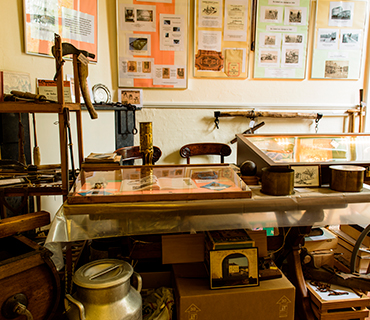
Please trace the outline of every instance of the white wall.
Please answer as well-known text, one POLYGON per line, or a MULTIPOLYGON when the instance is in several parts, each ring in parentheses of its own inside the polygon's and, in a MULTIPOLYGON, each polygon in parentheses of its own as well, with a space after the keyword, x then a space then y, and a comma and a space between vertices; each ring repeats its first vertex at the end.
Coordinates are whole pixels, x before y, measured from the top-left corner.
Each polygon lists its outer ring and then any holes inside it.
MULTIPOLYGON (((187 90, 144 89, 144 108, 136 113, 137 127, 141 121, 153 121, 153 134, 154 144, 160 147, 163 153, 160 163, 184 163, 178 152, 181 146, 187 143, 204 141, 229 143, 234 136, 248 128, 249 120, 244 118, 220 118, 220 129, 216 129, 214 123, 214 111, 260 109, 275 111, 280 110, 291 111, 300 110, 308 112, 322 112, 325 116, 320 122, 318 133, 341 132, 347 130, 342 117, 336 116, 359 104, 359 89, 364 88, 365 99, 367 97, 368 73, 363 71, 358 81, 330 80, 299 80, 293 81, 255 80, 251 78, 244 80, 196 79, 192 77, 192 39, 190 35, 189 48, 189 78, 187 90)), ((0 0, 0 70, 4 70, 29 73, 32 80, 39 78, 53 78, 55 70, 55 59, 24 54, 22 0, 0 0)), ((115 6, 115 0, 99 0, 98 35, 98 63, 89 65, 89 77, 91 85, 101 83, 107 86, 112 92, 113 101, 117 101, 117 68, 115 6)), ((83 115, 84 152, 85 156, 92 152, 109 152, 114 150, 114 114, 109 111, 99 111, 99 119, 92 121, 86 111, 83 115)), ((59 162, 58 128, 54 123, 57 119, 56 115, 36 114, 38 138, 43 164, 59 162)), ((302 133, 315 132, 314 121, 308 120, 263 118, 257 121, 265 121, 266 125, 259 129, 258 133, 276 132, 302 133)), ((53 213, 61 202, 59 197, 49 197, 43 200, 43 208, 53 213)), ((72 74, 72 62, 66 61, 64 69, 64 74, 72 74)), ((236 144, 233 144, 233 155, 226 159, 230 162, 236 162, 236 144)), ((366 50, 364 50, 362 66, 364 71, 369 69, 366 63, 366 50)), ((139 144, 139 135, 135 135, 135 144, 139 144)), ((35 92, 35 81, 31 88, 35 92)), ((254 61, 252 52, 250 62, 254 61)), ((192 25, 189 30, 192 35, 192 25)))

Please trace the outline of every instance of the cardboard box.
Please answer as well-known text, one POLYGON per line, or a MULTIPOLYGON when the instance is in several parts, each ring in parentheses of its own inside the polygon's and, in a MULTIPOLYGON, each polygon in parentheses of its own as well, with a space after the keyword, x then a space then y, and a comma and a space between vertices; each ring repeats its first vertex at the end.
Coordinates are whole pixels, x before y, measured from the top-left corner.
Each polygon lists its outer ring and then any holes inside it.
MULTIPOLYGON (((204 261, 205 239, 204 232, 193 234, 181 234, 163 235, 161 236, 162 248, 162 263, 165 264, 191 263, 204 261)), ((258 231, 246 230, 255 243, 255 247, 258 247, 258 251, 259 257, 267 256, 267 238, 265 230, 258 231)))
POLYGON ((294 320, 295 293, 295 288, 285 276, 281 278, 263 281, 260 282, 260 286, 254 287, 235 288, 214 290, 209 289, 209 280, 204 265, 200 263, 194 264, 183 264, 173 265, 175 281, 175 296, 177 311, 177 320, 186 320, 193 319, 202 320, 217 319, 260 320, 271 320, 275 319, 294 320))
POLYGON ((166 235, 162 235, 162 263, 165 264, 192 263, 195 262, 200 262, 204 261, 204 232, 194 234, 184 234, 166 235))

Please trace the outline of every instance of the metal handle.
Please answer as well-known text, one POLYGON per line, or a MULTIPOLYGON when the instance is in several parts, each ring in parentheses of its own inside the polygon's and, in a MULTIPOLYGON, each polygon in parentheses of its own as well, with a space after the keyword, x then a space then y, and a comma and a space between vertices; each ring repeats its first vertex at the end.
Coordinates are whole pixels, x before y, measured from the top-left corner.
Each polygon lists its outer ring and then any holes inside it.
POLYGON ((140 293, 142 288, 142 278, 139 273, 138 273, 134 271, 133 274, 137 279, 137 286, 136 290, 140 293))
POLYGON ((27 308, 28 304, 28 300, 26 296, 22 293, 17 293, 6 300, 1 307, 1 312, 0 316, 2 316, 7 319, 12 319, 17 318, 20 316, 18 315, 23 315, 27 317, 27 320, 33 320, 33 317, 31 313, 27 308))
POLYGON ((104 269, 99 272, 94 274, 89 277, 89 280, 92 280, 101 276, 107 273, 116 269, 121 265, 117 264, 115 265, 114 265, 110 267, 108 267, 104 269))
POLYGON ((33 320, 33 317, 31 313, 27 308, 26 306, 18 302, 15 307, 14 310, 14 312, 20 315, 22 315, 26 316, 27 320, 33 320))
MULTIPOLYGON (((66 294, 65 297, 68 300, 72 303, 76 305, 76 306, 79 310, 79 314, 80 320, 85 320, 86 316, 85 315, 85 309, 82 303, 76 299, 71 296, 70 294, 66 294)), ((67 301, 66 301, 67 303, 69 302, 67 301)))

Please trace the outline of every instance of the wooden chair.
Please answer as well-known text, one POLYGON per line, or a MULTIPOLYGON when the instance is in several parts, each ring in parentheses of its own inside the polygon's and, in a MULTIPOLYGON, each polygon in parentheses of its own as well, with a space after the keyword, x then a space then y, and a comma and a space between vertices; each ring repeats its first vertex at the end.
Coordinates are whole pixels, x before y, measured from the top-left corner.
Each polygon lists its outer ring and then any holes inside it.
POLYGON ((195 143, 191 144, 188 144, 181 147, 180 152, 180 156, 187 159, 187 164, 190 164, 190 156, 205 155, 218 155, 222 158, 220 159, 221 163, 224 163, 224 157, 230 155, 232 150, 231 149, 229 145, 222 143, 195 143))
MULTIPOLYGON (((142 159, 142 155, 140 151, 140 146, 129 146, 127 147, 123 147, 116 150, 114 152, 120 155, 121 155, 120 165, 127 161, 138 159, 142 159)), ((162 154, 161 150, 158 146, 153 146, 153 164, 155 164, 160 158, 162 154)))

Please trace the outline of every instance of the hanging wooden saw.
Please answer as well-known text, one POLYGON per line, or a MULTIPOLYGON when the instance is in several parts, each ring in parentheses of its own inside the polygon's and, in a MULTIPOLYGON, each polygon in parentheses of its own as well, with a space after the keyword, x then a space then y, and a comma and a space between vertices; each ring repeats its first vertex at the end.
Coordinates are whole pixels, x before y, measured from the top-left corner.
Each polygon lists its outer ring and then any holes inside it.
POLYGON ((215 111, 214 114, 216 127, 219 128, 218 123, 219 125, 219 117, 236 117, 240 116, 252 119, 259 117, 283 118, 292 118, 309 119, 313 119, 317 122, 324 116, 320 113, 313 113, 291 112, 280 112, 264 111, 250 110, 248 111, 235 111, 227 112, 215 111))

